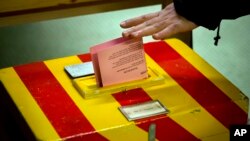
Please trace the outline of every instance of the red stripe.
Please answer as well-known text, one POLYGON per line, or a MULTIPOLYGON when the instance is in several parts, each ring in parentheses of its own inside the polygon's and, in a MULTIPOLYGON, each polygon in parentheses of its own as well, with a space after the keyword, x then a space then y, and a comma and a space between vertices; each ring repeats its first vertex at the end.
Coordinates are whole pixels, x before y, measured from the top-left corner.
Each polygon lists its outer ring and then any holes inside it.
POLYGON ((108 140, 104 138, 104 137, 97 133, 90 123, 78 108, 57 80, 49 70, 43 62, 39 62, 31 64, 14 67, 15 70, 42 110, 57 132, 61 138, 69 137, 73 140, 99 140, 97 141, 108 140), (88 133, 86 136, 82 134, 88 133))
POLYGON ((148 43, 144 45, 146 53, 166 71, 177 83, 181 86, 201 105, 210 113, 221 122, 224 126, 228 128, 232 124, 247 124, 247 114, 239 107, 217 87, 207 78, 179 54, 164 41, 160 41, 153 43, 148 43))
MULTIPOLYGON (((174 121, 167 116, 165 115, 160 115, 162 116, 150 117, 152 118, 143 119, 135 121, 137 126, 144 130, 148 132, 149 127, 152 123, 156 124, 156 138, 159 140, 179 141, 196 141, 200 140, 198 139, 174 121)), ((140 88, 136 89, 135 89, 124 92, 120 92, 115 94, 113 94, 113 97, 123 106, 134 104, 142 102, 150 101, 152 100, 144 90, 140 88)))
POLYGON ((78 55, 78 59, 79 57, 81 61, 84 62, 91 61, 91 55, 89 54, 80 54, 82 55, 78 55))

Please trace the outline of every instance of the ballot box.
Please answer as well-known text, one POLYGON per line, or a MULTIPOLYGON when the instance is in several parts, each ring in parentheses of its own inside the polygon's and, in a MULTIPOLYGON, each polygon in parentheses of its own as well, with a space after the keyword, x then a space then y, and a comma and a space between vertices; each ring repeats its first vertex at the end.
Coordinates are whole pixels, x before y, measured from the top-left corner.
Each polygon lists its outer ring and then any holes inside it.
POLYGON ((2 108, 11 110, 11 114, 17 121, 19 130, 30 140, 44 140, 48 141, 61 140, 73 140, 96 141, 108 140, 115 141, 145 141, 149 140, 174 141, 194 141, 198 140, 207 141, 229 141, 229 126, 247 124, 249 99, 235 86, 221 74, 181 41, 177 39, 169 39, 164 41, 157 41, 146 43, 144 45, 147 66, 149 70, 149 78, 143 80, 99 88, 97 87, 93 88, 94 83, 87 89, 96 91, 81 92, 74 84, 76 80, 68 76, 64 69, 65 66, 84 62, 91 61, 90 54, 83 54, 38 62, 0 69, 1 91, 1 98, 2 108), (158 111, 157 106, 150 109, 149 103, 159 102, 158 107, 164 107, 165 112, 158 111), (127 108, 131 108, 127 115, 123 113, 127 108), (135 117, 139 115, 139 118, 129 118, 129 114, 135 117), (146 103, 146 108, 140 105, 146 103), (152 112, 147 114, 148 110, 152 112))

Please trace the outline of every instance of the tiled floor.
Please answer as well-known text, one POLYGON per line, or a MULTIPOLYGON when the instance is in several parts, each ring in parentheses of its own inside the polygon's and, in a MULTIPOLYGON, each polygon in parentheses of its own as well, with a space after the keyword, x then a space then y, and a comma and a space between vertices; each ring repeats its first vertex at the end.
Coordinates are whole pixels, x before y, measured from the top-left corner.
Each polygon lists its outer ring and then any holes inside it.
MULTIPOLYGON (((0 28, 0 68, 37 61, 84 53, 88 52, 90 46, 121 36, 122 29, 118 26, 122 20, 150 12, 161 10, 161 5, 155 5, 153 6, 118 11, 96 14, 88 15, 63 19, 53 20, 35 23, 0 28)), ((222 39, 219 42, 219 46, 216 48, 213 44, 213 38, 217 32, 213 31, 209 31, 203 28, 198 28, 193 31, 193 49, 199 54, 209 63, 213 66, 234 84, 244 93, 250 98, 250 77, 249 73, 250 67, 249 63, 250 61, 250 48, 249 46, 250 42, 249 38, 250 32, 250 16, 246 16, 233 21, 223 21, 221 25, 221 35, 222 39)), ((144 38, 144 42, 152 41, 151 37, 144 38)))

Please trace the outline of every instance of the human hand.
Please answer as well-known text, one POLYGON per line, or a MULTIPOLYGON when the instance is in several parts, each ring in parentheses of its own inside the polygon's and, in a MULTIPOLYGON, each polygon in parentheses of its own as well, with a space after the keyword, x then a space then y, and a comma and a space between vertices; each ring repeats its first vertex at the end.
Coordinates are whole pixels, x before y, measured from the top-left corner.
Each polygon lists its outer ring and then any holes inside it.
POLYGON ((122 33, 123 37, 130 37, 135 38, 142 37, 150 35, 155 39, 158 40, 167 38, 177 33, 190 31, 199 26, 192 22, 177 14, 173 3, 171 3, 162 10, 158 12, 148 14, 144 15, 134 18, 123 21, 120 25, 122 28, 126 28, 126 30, 122 33))

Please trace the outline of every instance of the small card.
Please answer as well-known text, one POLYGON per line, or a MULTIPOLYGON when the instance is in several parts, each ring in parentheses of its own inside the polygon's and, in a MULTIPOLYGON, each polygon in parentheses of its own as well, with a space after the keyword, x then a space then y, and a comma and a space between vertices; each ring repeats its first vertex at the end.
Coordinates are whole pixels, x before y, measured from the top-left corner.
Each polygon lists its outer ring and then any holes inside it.
POLYGON ((155 101, 151 101, 137 104, 119 107, 119 109, 129 121, 140 119, 144 118, 158 115, 163 114, 167 114, 169 111, 157 100, 153 100, 155 101))
POLYGON ((65 66, 65 69, 68 74, 73 78, 84 77, 82 76, 93 75, 94 73, 94 71, 92 62, 90 61, 91 62, 86 62, 78 64, 68 65, 70 66, 65 66))
POLYGON ((143 79, 148 77, 144 51, 142 39, 132 39, 122 38, 122 37, 91 47, 90 50, 91 56, 93 63, 96 79, 97 84, 101 87, 130 81, 135 80, 143 79))

